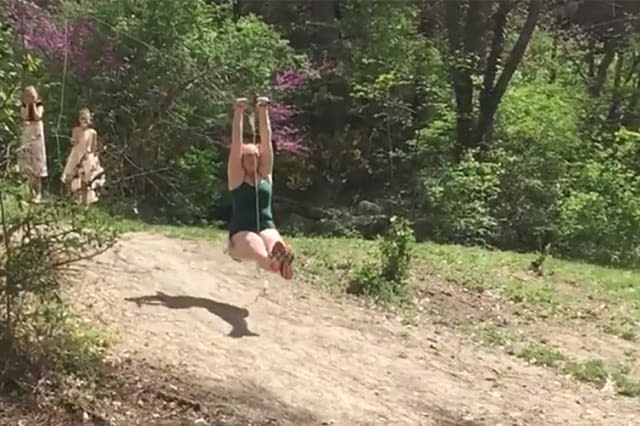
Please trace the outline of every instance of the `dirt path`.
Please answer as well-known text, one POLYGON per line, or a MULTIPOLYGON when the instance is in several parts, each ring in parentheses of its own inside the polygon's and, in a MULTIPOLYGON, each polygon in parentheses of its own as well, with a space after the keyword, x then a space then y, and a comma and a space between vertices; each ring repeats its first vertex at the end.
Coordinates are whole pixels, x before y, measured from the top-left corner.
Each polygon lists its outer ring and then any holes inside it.
POLYGON ((133 234, 126 236, 116 249, 100 257, 76 294, 88 313, 120 336, 115 351, 128 351, 153 362, 179 365, 187 373, 223 389, 255 417, 271 416, 279 421, 273 424, 312 425, 432 425, 520 424, 623 425, 640 424, 638 401, 609 395, 539 367, 530 366, 507 355, 473 345, 468 340, 438 326, 411 329, 352 304, 326 299, 317 293, 271 277, 268 294, 253 303, 267 277, 252 266, 236 263, 224 255, 221 244, 172 239, 157 235, 133 234))

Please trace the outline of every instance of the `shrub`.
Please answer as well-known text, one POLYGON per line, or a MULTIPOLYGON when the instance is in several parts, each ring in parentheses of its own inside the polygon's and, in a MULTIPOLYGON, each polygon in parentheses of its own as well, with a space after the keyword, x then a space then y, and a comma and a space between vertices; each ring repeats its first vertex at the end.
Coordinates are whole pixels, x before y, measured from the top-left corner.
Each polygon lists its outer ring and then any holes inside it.
POLYGON ((406 220, 399 218, 393 217, 391 227, 379 244, 379 261, 366 263, 357 268, 353 276, 349 291, 350 293, 367 295, 377 301, 386 303, 405 299, 408 294, 408 287, 409 269, 412 256, 412 245, 415 241, 412 229, 406 220))
POLYGON ((61 296, 62 289, 68 282, 73 266, 79 262, 89 259, 110 247, 115 241, 115 232, 103 221, 88 211, 76 206, 49 205, 23 208, 20 199, 20 191, 0 180, 0 219, 3 235, 0 242, 0 347, 2 352, 0 370, 0 385, 16 384, 30 386, 44 377, 52 384, 71 374, 82 376, 93 376, 96 372, 96 362, 101 359, 104 343, 100 336, 83 325, 67 308, 61 296))

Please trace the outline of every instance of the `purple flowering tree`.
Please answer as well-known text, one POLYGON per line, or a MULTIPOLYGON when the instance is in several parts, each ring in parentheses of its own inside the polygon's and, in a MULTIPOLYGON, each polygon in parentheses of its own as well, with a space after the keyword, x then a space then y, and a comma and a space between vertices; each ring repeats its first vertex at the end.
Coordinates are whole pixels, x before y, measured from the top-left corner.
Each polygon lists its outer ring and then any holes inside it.
POLYGON ((55 24, 51 18, 48 8, 52 7, 58 3, 54 1, 40 1, 2 0, 0 4, 3 8, 11 26, 18 39, 18 43, 22 45, 26 51, 31 51, 43 56, 51 63, 61 64, 66 54, 68 60, 69 70, 79 76, 85 76, 95 70, 97 66, 101 66, 103 71, 118 73, 124 71, 124 61, 116 55, 114 46, 112 42, 103 43, 100 49, 96 49, 96 29, 95 24, 91 19, 82 17, 71 20, 66 23, 55 24))
MULTIPOLYGON (((308 148, 304 146, 302 132, 294 125, 294 119, 296 112, 293 106, 274 102, 270 108, 270 114, 273 130, 273 139, 278 149, 288 152, 294 155, 303 155, 308 152, 308 148)), ((287 70, 277 74, 273 83, 273 87, 276 93, 276 98, 287 95, 302 86, 307 80, 307 76, 300 72, 292 70, 287 70)))

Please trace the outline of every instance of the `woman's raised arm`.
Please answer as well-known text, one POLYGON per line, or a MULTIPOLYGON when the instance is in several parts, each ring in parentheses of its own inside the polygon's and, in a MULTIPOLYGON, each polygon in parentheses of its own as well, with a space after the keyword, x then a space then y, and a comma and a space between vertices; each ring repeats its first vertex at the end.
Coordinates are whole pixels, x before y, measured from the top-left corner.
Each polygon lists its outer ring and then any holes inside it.
POLYGON ((244 178, 241 161, 243 138, 243 117, 249 101, 245 98, 239 98, 235 100, 232 127, 231 144, 227 167, 228 187, 231 190, 239 186, 244 178))
POLYGON ((41 120, 43 116, 44 112, 44 108, 42 104, 43 103, 37 102, 34 106, 34 117, 36 121, 41 120))
POLYGON ((259 148, 261 153, 260 168, 259 172, 262 177, 267 178, 271 176, 273 172, 274 160, 274 154, 272 142, 272 132, 268 107, 269 103, 269 99, 265 97, 258 97, 256 103, 258 113, 260 142, 259 148))

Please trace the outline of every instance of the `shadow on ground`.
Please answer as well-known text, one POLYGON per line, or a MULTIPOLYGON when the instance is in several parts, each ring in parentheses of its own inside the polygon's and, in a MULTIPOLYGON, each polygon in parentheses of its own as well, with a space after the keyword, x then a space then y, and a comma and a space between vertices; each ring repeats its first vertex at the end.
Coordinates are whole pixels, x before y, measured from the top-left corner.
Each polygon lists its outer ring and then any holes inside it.
POLYGON ((139 306, 143 305, 158 305, 166 307, 170 309, 204 309, 228 323, 232 328, 228 336, 234 338, 258 336, 259 335, 249 330, 247 320, 249 313, 247 309, 238 307, 233 305, 205 298, 180 295, 172 296, 162 292, 158 292, 154 295, 124 298, 127 301, 135 303, 139 306))

